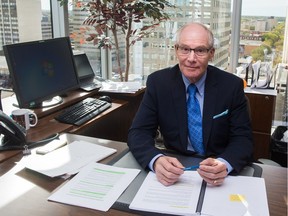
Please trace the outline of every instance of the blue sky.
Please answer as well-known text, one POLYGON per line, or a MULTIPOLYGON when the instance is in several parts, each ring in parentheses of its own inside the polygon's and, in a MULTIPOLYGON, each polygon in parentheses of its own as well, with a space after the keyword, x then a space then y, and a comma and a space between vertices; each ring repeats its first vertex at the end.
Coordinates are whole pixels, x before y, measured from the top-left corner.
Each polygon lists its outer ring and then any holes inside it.
POLYGON ((286 11, 288 7, 288 1, 286 0, 242 0, 242 15, 247 15, 266 16, 277 16, 286 17, 286 11))

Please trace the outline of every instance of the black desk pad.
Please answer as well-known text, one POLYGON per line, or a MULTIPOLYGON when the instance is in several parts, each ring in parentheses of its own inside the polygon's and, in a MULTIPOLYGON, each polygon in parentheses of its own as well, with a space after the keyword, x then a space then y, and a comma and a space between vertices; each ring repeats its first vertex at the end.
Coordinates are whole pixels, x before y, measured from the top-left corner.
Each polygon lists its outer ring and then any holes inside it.
MULTIPOLYGON (((146 177, 148 170, 144 170, 138 163, 130 151, 127 151, 120 159, 111 161, 109 164, 114 166, 127 168, 131 168, 140 169, 141 171, 128 187, 113 205, 112 208, 124 211, 142 215, 164 215, 159 213, 147 212, 142 212, 129 209, 129 206, 133 199, 143 182, 146 177)), ((193 165, 198 164, 203 160, 202 158, 187 156, 172 153, 168 151, 164 154, 177 157, 180 162, 185 166, 189 166, 193 165)), ((262 168, 256 164, 252 164, 246 167, 238 174, 241 175, 246 176, 261 177, 262 173, 262 168)))

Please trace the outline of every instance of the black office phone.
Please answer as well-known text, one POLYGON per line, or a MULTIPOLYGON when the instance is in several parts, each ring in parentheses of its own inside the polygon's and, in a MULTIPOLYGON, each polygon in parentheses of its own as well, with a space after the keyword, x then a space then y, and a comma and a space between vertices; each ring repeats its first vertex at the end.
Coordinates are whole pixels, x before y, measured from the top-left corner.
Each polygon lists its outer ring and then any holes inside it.
POLYGON ((12 150, 23 149, 26 144, 26 129, 17 123, 2 111, 0 109, 0 151, 7 150, 12 150))

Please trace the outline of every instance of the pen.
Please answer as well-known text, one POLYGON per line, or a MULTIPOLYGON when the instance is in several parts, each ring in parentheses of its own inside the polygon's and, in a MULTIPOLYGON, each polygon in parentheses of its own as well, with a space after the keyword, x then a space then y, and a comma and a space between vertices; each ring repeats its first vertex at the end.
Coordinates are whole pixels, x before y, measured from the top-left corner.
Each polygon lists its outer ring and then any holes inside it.
POLYGON ((191 171, 195 170, 199 168, 199 165, 196 165, 192 166, 183 168, 184 171, 191 171))

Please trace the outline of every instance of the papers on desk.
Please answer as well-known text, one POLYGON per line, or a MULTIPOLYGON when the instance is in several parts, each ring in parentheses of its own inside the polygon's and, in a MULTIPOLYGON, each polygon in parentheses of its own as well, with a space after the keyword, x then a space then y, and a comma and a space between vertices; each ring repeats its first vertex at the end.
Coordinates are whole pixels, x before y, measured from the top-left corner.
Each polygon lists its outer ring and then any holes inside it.
POLYGON ((226 216, 255 216, 253 215, 269 216, 269 212, 265 184, 264 179, 255 177, 237 176, 228 176, 225 180, 224 184, 216 187, 204 184, 202 186, 202 179, 196 171, 186 171, 177 183, 171 186, 164 186, 158 182, 154 173, 150 172, 149 173, 143 183, 129 207, 130 209, 177 215, 197 215, 201 213, 201 215, 226 216), (205 192, 203 200, 199 198, 200 192, 205 192), (199 199, 200 209, 197 205, 199 199))
POLYGON ((133 81, 125 82, 121 82, 105 81, 107 82, 102 82, 102 87, 98 90, 101 92, 106 92, 123 93, 134 93, 143 88, 142 84, 139 82, 133 81))
POLYGON ((113 204, 128 186, 138 174, 141 171, 136 169, 121 168, 105 165, 93 162, 84 167, 80 172, 67 183, 57 191, 48 198, 48 200, 53 201, 99 210, 103 211, 107 211, 113 204))
POLYGON ((45 155, 41 155, 33 154, 28 157, 26 164, 26 168, 39 172, 50 177, 54 177, 69 174, 74 174, 78 172, 80 168, 86 165, 91 162, 95 162, 99 161, 116 152, 116 149, 106 147, 84 141, 75 141, 67 145, 45 155))

